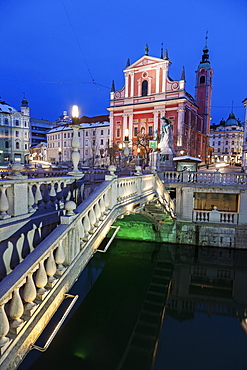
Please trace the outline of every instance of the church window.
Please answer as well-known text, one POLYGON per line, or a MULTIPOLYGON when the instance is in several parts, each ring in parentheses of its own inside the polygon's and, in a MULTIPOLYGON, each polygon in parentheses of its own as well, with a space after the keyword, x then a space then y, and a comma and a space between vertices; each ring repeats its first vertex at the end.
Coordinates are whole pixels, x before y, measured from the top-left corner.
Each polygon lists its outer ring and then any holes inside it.
POLYGON ((152 126, 149 126, 148 129, 148 134, 150 137, 153 133, 152 126))
POLYGON ((134 136, 137 136, 138 132, 138 127, 134 127, 134 136))
POLYGON ((204 84, 205 82, 205 77, 203 74, 200 78, 200 84, 204 84))
POLYGON ((120 137, 120 128, 117 128, 116 135, 116 137, 120 137))
POLYGON ((148 81, 146 80, 145 79, 142 83, 142 96, 147 96, 148 92, 148 81))

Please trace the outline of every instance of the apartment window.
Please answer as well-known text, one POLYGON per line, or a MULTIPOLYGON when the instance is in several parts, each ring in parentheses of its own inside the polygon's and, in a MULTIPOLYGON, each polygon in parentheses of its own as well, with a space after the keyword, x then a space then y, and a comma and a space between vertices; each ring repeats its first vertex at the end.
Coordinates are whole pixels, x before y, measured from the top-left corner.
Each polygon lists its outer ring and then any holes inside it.
POLYGON ((221 145, 221 141, 218 141, 218 145, 221 145))
POLYGON ((58 139, 60 139, 60 134, 58 134, 58 139))
POLYGON ((232 145, 234 145, 234 139, 232 142, 232 145))
POLYGON ((19 142, 16 142, 16 149, 20 149, 20 147, 19 142))
POLYGON ((104 140, 102 138, 101 140, 101 145, 103 145, 104 144, 104 140))
POLYGON ((26 151, 27 149, 27 144, 24 145, 25 149, 26 151))
POLYGON ((24 127, 27 127, 27 124, 25 120, 24 123, 24 127))
POLYGON ((221 138, 221 134, 219 134, 219 138, 221 138))
POLYGON ((80 137, 80 132, 78 132, 78 137, 80 137))
POLYGON ((220 148, 218 148, 218 152, 220 152, 220 148))
POLYGON ((70 133, 68 133, 68 138, 70 138, 70 133))
POLYGON ((95 140, 93 140, 92 145, 95 146, 95 140))
POLYGON ((86 138, 85 142, 85 146, 88 146, 88 140, 86 138))
POLYGON ((66 142, 64 142, 64 147, 66 147, 66 142))
POLYGON ((103 135, 104 134, 104 130, 101 130, 101 135, 103 135))
POLYGON ((6 118, 4 121, 4 122, 7 126, 9 123, 8 119, 6 118))
POLYGON ((108 129, 108 136, 110 133, 110 129, 108 129))
POLYGON ((228 145, 228 139, 225 144, 228 145))
POLYGON ((16 120, 15 122, 16 126, 19 126, 19 120, 16 120))
POLYGON ((5 147, 6 149, 9 148, 9 142, 7 141, 5 141, 5 147))
POLYGON ((97 131, 93 130, 93 136, 95 136, 96 132, 97 131))
POLYGON ((85 155, 88 155, 88 150, 85 150, 85 155))
POLYGON ((120 137, 120 128, 117 128, 116 133, 116 137, 120 137))
POLYGON ((215 144, 214 140, 212 143, 212 146, 216 145, 215 144))
POLYGON ((19 137, 19 131, 16 131, 16 137, 19 137))
POLYGON ((64 133, 64 138, 66 138, 66 133, 64 133))
POLYGON ((85 136, 88 136, 88 131, 86 131, 85 134, 85 136))
POLYGON ((9 131, 7 130, 5 130, 5 136, 9 136, 9 131))

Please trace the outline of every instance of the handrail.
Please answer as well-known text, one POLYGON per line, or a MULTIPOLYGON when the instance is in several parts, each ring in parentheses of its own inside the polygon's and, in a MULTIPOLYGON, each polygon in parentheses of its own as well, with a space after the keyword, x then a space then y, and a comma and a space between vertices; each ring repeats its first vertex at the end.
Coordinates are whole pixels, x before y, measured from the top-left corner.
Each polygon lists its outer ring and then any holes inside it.
POLYGON ((65 298, 73 298, 73 299, 63 315, 61 319, 58 323, 54 329, 52 333, 45 344, 44 347, 41 347, 34 344, 32 344, 30 349, 35 349, 41 352, 45 352, 48 348, 53 340, 55 336, 67 317, 74 305, 79 297, 79 295, 76 295, 64 294, 65 298))

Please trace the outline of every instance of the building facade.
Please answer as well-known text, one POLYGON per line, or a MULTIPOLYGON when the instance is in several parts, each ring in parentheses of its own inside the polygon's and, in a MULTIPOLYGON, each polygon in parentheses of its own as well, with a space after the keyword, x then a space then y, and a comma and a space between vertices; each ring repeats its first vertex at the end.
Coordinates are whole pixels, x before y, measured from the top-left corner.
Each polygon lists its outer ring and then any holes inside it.
POLYGON ((4 101, 0 101, 0 163, 3 165, 7 165, 14 162, 27 163, 29 158, 30 136, 30 109, 27 101, 24 97, 21 103, 20 111, 18 111, 12 107, 4 101))
POLYGON ((231 164, 241 164, 244 132, 244 124, 239 121, 235 116, 232 111, 226 121, 222 119, 219 124, 212 124, 210 132, 210 145, 212 148, 212 162, 216 163, 221 162, 231 164))
MULTIPOLYGON (((80 161, 82 165, 87 166, 91 165, 100 166, 109 164, 107 157, 107 150, 109 143, 110 129, 110 125, 108 120, 108 116, 98 116, 96 117, 83 117, 79 120, 81 127, 78 132, 80 145, 78 150, 80 154, 80 161), (84 122, 89 121, 91 122, 84 122)), ((48 146, 47 150, 48 154, 48 160, 53 163, 70 162, 73 149, 72 147, 73 131, 69 125, 71 124, 71 120, 69 117, 66 123, 64 120, 60 125, 50 130, 47 136, 48 146)))
POLYGON ((210 130, 210 115, 212 91, 212 77, 213 71, 210 64, 207 45, 204 47, 201 61, 196 72, 196 96, 195 100, 186 90, 185 87, 186 83, 184 69, 182 69, 181 80, 172 80, 169 75, 169 69, 171 62, 168 57, 167 51, 163 54, 163 50, 161 50, 161 58, 148 56, 148 47, 146 47, 145 55, 131 65, 128 60, 124 73, 125 83, 122 89, 115 91, 114 82, 110 96, 110 129, 111 134, 110 141, 112 145, 119 144, 124 141, 125 133, 128 132, 128 137, 134 156, 136 153, 139 141, 138 136, 146 136, 148 140, 160 138, 162 123, 162 116, 168 119, 172 122, 173 130, 173 138, 174 152, 177 155, 187 155, 199 157, 205 162, 207 161, 210 130))
POLYGON ((245 109, 245 116, 244 129, 243 146, 242 151, 243 149, 242 158, 242 167, 246 172, 247 168, 247 97, 243 102, 245 109))

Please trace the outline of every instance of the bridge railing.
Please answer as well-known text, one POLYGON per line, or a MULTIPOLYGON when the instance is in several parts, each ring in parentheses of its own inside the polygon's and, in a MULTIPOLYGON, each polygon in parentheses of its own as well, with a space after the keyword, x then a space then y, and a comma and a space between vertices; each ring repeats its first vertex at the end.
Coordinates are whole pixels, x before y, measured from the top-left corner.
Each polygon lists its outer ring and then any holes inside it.
POLYGON ((201 222, 205 223, 209 222, 213 223, 228 224, 236 225, 238 224, 238 220, 239 214, 235 212, 217 211, 219 210, 207 211, 197 210, 193 210, 193 219, 192 217, 193 222, 201 222))
POLYGON ((42 325, 46 325, 53 312, 44 316, 44 312, 51 309, 51 304, 55 304, 54 311, 64 298, 64 292, 68 291, 75 279, 95 252, 102 241, 109 231, 112 224, 119 215, 124 214, 136 206, 151 200, 155 197, 163 198, 166 205, 174 211, 173 205, 169 201, 168 195, 161 181, 154 175, 144 175, 125 178, 116 178, 111 181, 105 181, 85 200, 76 208, 74 201, 68 201, 65 205, 66 215, 61 216, 61 224, 29 254, 25 258, 15 269, 0 282, 0 368, 7 355, 13 353, 17 343, 23 343, 30 334, 33 342, 38 337, 43 329, 42 325), (33 328, 40 314, 46 318, 38 329, 33 328), (69 278, 73 281, 68 283, 69 278))
POLYGON ((233 185, 247 185, 247 174, 243 173, 221 173, 217 171, 215 172, 198 172, 186 171, 182 172, 178 171, 165 171, 163 177, 164 183, 181 183, 210 184, 233 185))

